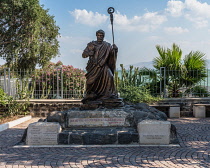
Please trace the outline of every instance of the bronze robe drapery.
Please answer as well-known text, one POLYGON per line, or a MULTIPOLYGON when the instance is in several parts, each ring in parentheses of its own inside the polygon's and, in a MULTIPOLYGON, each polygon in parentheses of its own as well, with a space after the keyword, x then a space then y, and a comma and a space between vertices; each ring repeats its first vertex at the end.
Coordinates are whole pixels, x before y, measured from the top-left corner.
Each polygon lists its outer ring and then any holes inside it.
POLYGON ((91 42, 94 47, 94 54, 90 55, 91 52, 87 46, 83 53, 83 57, 88 57, 89 55, 89 60, 87 64, 86 71, 87 69, 86 78, 86 95, 84 99, 83 98, 83 103, 84 103, 89 100, 97 100, 111 98, 116 98, 117 96, 114 83, 114 73, 116 64, 117 52, 112 48, 111 44, 104 41, 100 44, 97 43, 97 41, 92 41, 94 42, 91 42))

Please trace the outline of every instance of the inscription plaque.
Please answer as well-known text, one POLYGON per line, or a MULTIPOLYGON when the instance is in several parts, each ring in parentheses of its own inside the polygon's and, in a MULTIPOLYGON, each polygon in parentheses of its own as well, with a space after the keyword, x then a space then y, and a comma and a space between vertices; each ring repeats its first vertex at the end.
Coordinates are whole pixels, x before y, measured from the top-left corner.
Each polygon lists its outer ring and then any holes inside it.
POLYGON ((58 134, 61 130, 61 128, 59 124, 58 123, 48 122, 37 122, 29 124, 27 132, 27 137, 26 144, 29 145, 54 145, 58 144, 57 141, 58 134))
POLYGON ((69 125, 67 126, 123 126, 127 123, 125 123, 125 118, 69 118, 69 123, 68 121, 69 125))

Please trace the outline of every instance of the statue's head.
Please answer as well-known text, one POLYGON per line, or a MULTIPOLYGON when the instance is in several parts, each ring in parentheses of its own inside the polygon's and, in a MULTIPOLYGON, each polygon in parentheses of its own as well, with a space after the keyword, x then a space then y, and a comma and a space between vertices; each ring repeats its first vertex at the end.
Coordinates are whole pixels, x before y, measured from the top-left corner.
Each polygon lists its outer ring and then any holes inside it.
POLYGON ((100 29, 101 30, 96 31, 97 42, 101 43, 102 42, 103 42, 105 34, 105 32, 104 31, 100 29))
POLYGON ((105 32, 101 29, 97 31, 96 32, 96 37, 98 33, 100 33, 104 35, 105 37, 105 32))

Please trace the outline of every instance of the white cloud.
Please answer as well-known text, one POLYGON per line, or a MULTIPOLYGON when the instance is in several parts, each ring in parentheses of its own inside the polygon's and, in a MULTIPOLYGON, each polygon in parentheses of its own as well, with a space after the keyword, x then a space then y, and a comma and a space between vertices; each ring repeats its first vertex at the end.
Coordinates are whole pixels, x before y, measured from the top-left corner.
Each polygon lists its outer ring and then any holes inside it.
POLYGON ((205 3, 200 2, 197 0, 185 0, 184 2, 180 1, 170 0, 169 2, 168 0, 166 11, 171 14, 171 16, 175 17, 184 16, 184 18, 193 23, 193 24, 196 28, 200 28, 207 27, 208 25, 208 20, 210 17, 210 5, 205 2, 205 3))
POLYGON ((166 11, 170 13, 172 16, 176 17, 181 16, 185 6, 183 2, 182 1, 178 1, 170 0, 172 1, 168 1, 166 11))
POLYGON ((163 29, 169 34, 175 34, 173 35, 185 33, 189 32, 189 30, 185 28, 179 27, 167 27, 163 29))
POLYGON ((210 5, 209 5, 206 3, 202 3, 197 0, 185 0, 186 9, 190 11, 187 14, 186 12, 185 18, 192 22, 193 23, 194 23, 196 28, 200 28, 207 27, 208 25, 208 20, 210 17, 210 5))
MULTIPOLYGON (((118 11, 114 16, 114 22, 115 24, 124 26, 129 25, 131 24, 132 20, 129 20, 126 15, 121 15, 118 11)), ((136 18, 135 15, 134 17, 136 18)))
POLYGON ((199 28, 203 28, 208 26, 208 20, 203 18, 204 17, 193 17, 189 14, 187 14, 186 13, 185 18, 193 23, 194 23, 194 27, 199 28))
POLYGON ((134 16, 134 17, 130 19, 125 15, 120 14, 120 12, 116 12, 115 16, 114 14, 115 25, 116 25, 118 29, 129 31, 130 31, 149 32, 155 29, 160 25, 166 21, 168 21, 167 20, 166 16, 162 15, 160 15, 156 12, 148 12, 146 13, 142 16, 134 16))
POLYGON ((206 3, 202 3, 197 0, 185 0, 185 2, 174 0, 169 0, 167 4, 167 8, 165 10, 171 14, 171 15, 175 17, 183 15, 184 13, 187 14, 192 14, 194 16, 202 17, 206 18, 210 18, 210 5, 205 2, 206 3))
POLYGON ((197 0, 185 0, 185 2, 186 8, 192 12, 192 14, 196 15, 200 17, 210 18, 210 5, 209 5, 205 2, 206 3, 202 3, 197 0))
POLYGON ((145 22, 148 22, 153 25, 159 25, 165 22, 166 20, 167 22, 167 20, 166 16, 162 15, 160 15, 156 12, 148 12, 144 14, 142 18, 145 22))
POLYGON ((72 12, 69 13, 74 16, 77 23, 79 23, 91 26, 97 26, 107 21, 108 16, 104 15, 105 14, 100 14, 97 12, 94 13, 91 11, 88 12, 87 10, 83 9, 84 10, 76 9, 72 12))
MULTIPOLYGON (((114 15, 114 23, 117 28, 121 30, 130 31, 148 32, 153 30, 166 21, 168 21, 167 20, 166 16, 158 14, 158 12, 148 12, 141 16, 135 16, 131 18, 129 18, 125 15, 119 14, 121 13, 117 11, 114 15)), ((79 23, 91 26, 96 26, 101 24, 105 22, 109 17, 106 15, 98 13, 94 13, 91 11, 88 12, 87 10, 83 9, 84 10, 76 9, 72 12, 70 12, 72 16, 74 16, 76 22, 79 23)))

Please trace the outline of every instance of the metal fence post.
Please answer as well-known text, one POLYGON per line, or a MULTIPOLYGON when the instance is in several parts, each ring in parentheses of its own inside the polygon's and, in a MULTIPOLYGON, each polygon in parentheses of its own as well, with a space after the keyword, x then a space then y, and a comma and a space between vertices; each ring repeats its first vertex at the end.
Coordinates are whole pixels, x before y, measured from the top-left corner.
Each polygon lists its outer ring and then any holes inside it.
POLYGON ((11 91, 10 78, 10 68, 4 68, 4 91, 9 95, 11 95, 11 91), (6 72, 8 69, 8 79, 7 81, 7 76, 6 72))
POLYGON ((59 75, 58 74, 58 69, 60 68, 56 68, 57 74, 57 93, 56 98, 59 98, 59 78, 58 80, 59 75))
POLYGON ((207 71, 207 91, 209 91, 208 82, 209 74, 208 76, 209 70, 210 69, 205 70, 207 71))
MULTIPOLYGON (((164 82, 163 85, 164 83, 163 88, 163 98, 166 98, 166 68, 164 67, 160 67, 160 76, 162 79, 162 69, 164 73, 163 74, 163 78, 164 82)), ((160 94, 162 94, 162 80, 160 80, 160 94)))
POLYGON ((63 68, 61 66, 61 97, 63 100, 63 68))
POLYGON ((61 98, 59 97, 63 98, 63 78, 62 67, 58 67, 56 68, 57 74, 57 98, 61 98), (60 82, 61 88, 61 97, 60 94, 59 81, 59 69, 60 71, 60 78, 61 84, 60 82))

